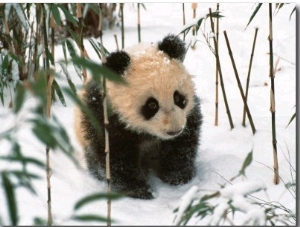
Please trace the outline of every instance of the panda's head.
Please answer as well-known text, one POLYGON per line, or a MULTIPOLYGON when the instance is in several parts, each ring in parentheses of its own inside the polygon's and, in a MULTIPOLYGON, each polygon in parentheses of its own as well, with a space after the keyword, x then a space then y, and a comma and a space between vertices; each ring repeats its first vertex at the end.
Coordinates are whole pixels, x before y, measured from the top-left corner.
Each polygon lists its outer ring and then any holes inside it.
POLYGON ((141 133, 145 132, 163 139, 170 139, 180 134, 186 125, 187 117, 194 105, 194 86, 190 75, 186 70, 182 63, 186 52, 185 43, 177 37, 173 35, 168 35, 162 41, 157 44, 139 44, 125 51, 118 51, 110 54, 107 58, 106 66, 110 68, 125 78, 128 83, 127 85, 117 84, 107 80, 107 92, 109 100, 114 111, 118 113, 121 121, 125 123, 128 128, 141 133))

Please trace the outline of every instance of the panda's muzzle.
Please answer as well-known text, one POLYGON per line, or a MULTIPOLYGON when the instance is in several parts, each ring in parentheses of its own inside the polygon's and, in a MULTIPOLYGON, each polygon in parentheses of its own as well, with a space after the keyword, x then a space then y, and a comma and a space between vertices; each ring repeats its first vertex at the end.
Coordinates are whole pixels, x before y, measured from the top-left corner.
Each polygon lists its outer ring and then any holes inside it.
POLYGON ((181 129, 177 131, 166 131, 166 134, 170 136, 175 136, 179 135, 182 131, 182 129, 181 129))

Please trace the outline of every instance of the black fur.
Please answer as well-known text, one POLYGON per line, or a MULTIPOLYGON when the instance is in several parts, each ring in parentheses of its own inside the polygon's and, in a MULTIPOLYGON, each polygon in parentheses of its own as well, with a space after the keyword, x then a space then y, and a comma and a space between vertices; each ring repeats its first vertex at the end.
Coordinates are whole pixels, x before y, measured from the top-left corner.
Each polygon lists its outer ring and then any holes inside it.
POLYGON ((174 95, 174 103, 179 107, 182 109, 184 109, 186 107, 187 103, 187 101, 184 95, 181 94, 177 91, 175 91, 173 97, 174 95))
POLYGON ((117 51, 112 53, 107 57, 106 62, 104 65, 111 69, 118 74, 122 75, 128 67, 130 64, 130 60, 131 62, 130 56, 124 51, 117 51))
MULTIPOLYGON (((195 166, 194 162, 197 153, 198 141, 202 119, 199 103, 199 99, 195 96, 195 101, 196 105, 187 119, 187 126, 181 134, 173 139, 169 140, 162 140, 151 135, 147 134, 138 134, 137 132, 127 129, 124 124, 119 121, 118 113, 113 113, 109 118, 109 127, 108 125, 110 144, 110 154, 111 176, 112 189, 134 198, 149 199, 153 199, 152 190, 147 181, 147 168, 152 167, 157 171, 157 175, 164 181, 173 185, 183 184, 191 180, 195 173, 195 166), (140 154, 140 145, 145 142, 152 142, 153 145, 149 147, 147 154, 140 154)), ((102 128, 101 132, 97 132, 86 115, 82 119, 85 138, 90 140, 90 144, 85 148, 87 164, 90 172, 98 179, 104 179, 105 167, 104 134, 102 98, 99 87, 93 82, 90 82, 87 87, 87 91, 84 97, 88 107, 97 117, 102 128)))
POLYGON ((183 62, 186 52, 185 42, 184 42, 177 36, 170 34, 169 35, 165 37, 162 41, 158 43, 158 49, 166 53, 171 58, 177 59, 183 62))
POLYGON ((146 102, 144 106, 143 105, 141 109, 141 113, 147 121, 148 120, 150 119, 158 112, 159 108, 159 104, 157 100, 155 98, 151 97, 152 98, 149 98, 146 102))

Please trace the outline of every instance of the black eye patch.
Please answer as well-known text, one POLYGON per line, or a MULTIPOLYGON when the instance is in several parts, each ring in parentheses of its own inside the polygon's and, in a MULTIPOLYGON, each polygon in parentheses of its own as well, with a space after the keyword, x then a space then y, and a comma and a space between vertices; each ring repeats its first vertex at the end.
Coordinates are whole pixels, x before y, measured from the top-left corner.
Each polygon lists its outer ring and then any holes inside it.
POLYGON ((184 109, 186 106, 188 101, 187 100, 184 95, 181 94, 177 91, 175 91, 173 96, 175 105, 176 105, 182 109, 184 109))
POLYGON ((152 97, 151 96, 141 108, 141 113, 144 117, 147 121, 148 120, 154 116, 158 111, 159 110, 159 106, 158 101, 154 98, 152 97))

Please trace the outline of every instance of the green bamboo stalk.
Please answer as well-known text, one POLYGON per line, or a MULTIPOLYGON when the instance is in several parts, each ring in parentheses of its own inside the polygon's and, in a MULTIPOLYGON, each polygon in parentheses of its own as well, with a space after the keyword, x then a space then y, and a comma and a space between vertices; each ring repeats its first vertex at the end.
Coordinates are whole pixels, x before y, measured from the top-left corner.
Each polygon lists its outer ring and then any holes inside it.
POLYGON ((123 50, 125 46, 124 41, 125 43, 124 30, 124 8, 123 10, 124 6, 124 3, 120 3, 121 19, 121 36, 122 44, 122 48, 123 50))
POLYGON ((140 17, 140 3, 137 3, 138 17, 137 25, 138 31, 138 41, 140 44, 141 40, 141 32, 140 17))
MULTIPOLYGON (((220 63, 218 47, 216 39, 216 37, 213 37, 214 44, 215 48, 215 55, 217 62, 217 67, 219 71, 220 83, 223 95, 225 105, 226 109, 226 114, 227 112, 229 123, 232 130, 234 127, 232 120, 232 119, 229 107, 227 100, 224 84, 223 79, 221 67, 220 63)), ((210 19, 211 25, 211 29, 214 34, 215 34, 214 25, 212 18, 212 12, 210 7, 209 9, 210 19)))
MULTIPOLYGON (((183 17, 183 25, 187 24, 186 23, 185 14, 185 7, 184 3, 182 3, 182 7, 183 17)), ((183 40, 185 41, 185 37, 186 35, 184 32, 183 36, 183 40)))
MULTIPOLYGON (((219 72, 218 66, 217 59, 216 62, 216 88, 215 105, 215 126, 218 126, 218 88, 219 86, 218 87, 219 82, 218 79, 219 75, 218 70, 219 72)), ((217 50, 219 47, 219 17, 217 17, 216 32, 216 38, 217 50)), ((219 3, 217 3, 217 13, 219 10, 219 3)))
MULTIPOLYGON (((49 68, 50 70, 49 60, 46 54, 47 53, 49 53, 48 44, 47 34, 46 25, 46 11, 45 6, 46 5, 42 4, 43 8, 43 18, 42 16, 43 21, 43 25, 44 45, 44 52, 43 56, 44 68, 48 73, 47 74, 47 94, 46 113, 46 117, 50 119, 51 111, 51 104, 52 96, 51 92, 52 88, 53 76, 49 75, 49 68)), ((52 226, 53 222, 52 209, 51 188, 51 177, 50 156, 50 149, 48 145, 46 145, 46 168, 47 188, 47 199, 48 211, 47 224, 48 226, 52 226)))
POLYGON ((235 74, 235 75, 238 85, 242 99, 243 99, 244 105, 246 109, 247 114, 251 127, 251 128, 254 135, 256 131, 251 114, 246 101, 243 90, 239 77, 235 63, 231 49, 230 45, 226 31, 224 31, 224 34, 228 50, 231 60, 235 74))
MULTIPOLYGON (((254 40, 253 42, 251 55, 250 60, 248 72, 246 86, 246 90, 245 99, 247 103, 248 93, 250 79, 250 76, 251 72, 252 64, 254 53, 256 41, 258 29, 257 27, 255 30, 254 40)), ((246 118, 246 109, 244 106, 243 119, 242 124, 245 128, 246 124, 245 125, 246 118)))
MULTIPOLYGON (((79 22, 79 26, 78 33, 79 31, 78 37, 80 37, 80 41, 79 45, 81 56, 81 57, 85 57, 85 48, 83 42, 83 19, 82 12, 81 3, 77 3, 77 17, 79 22)), ((86 83, 87 79, 87 72, 85 67, 82 68, 83 82, 86 83)))
POLYGON ((270 108, 272 119, 272 142, 273 146, 274 172, 274 184, 278 184, 279 182, 279 169, 277 151, 276 127, 276 121, 275 110, 276 112, 275 105, 275 88, 274 81, 275 75, 274 77, 273 58, 273 34, 272 13, 272 3, 269 3, 269 47, 270 51, 269 62, 269 75, 271 79, 270 104, 270 108))

